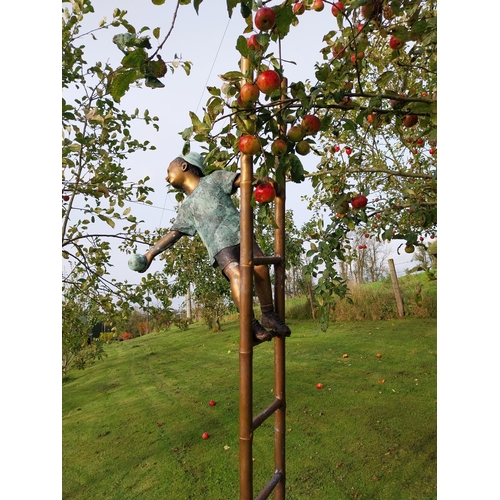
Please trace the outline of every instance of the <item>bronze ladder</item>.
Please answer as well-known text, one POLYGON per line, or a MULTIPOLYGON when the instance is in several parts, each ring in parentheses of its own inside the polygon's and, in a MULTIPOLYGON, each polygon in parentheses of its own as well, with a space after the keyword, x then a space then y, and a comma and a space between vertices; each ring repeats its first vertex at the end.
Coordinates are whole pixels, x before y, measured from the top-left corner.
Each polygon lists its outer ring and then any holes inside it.
MULTIPOLYGON (((275 200, 275 215, 276 227, 274 237, 274 257, 253 257, 253 210, 251 205, 253 174, 253 155, 242 154, 240 159, 241 175, 240 192, 241 196, 240 219, 241 223, 240 286, 241 293, 240 316, 239 379, 239 447, 240 471, 240 500, 253 500, 253 469, 252 452, 253 432, 268 418, 274 414, 274 474, 254 500, 264 500, 274 491, 274 500, 285 500, 285 437, 286 433, 285 422, 286 401, 285 394, 285 338, 276 336, 273 340, 274 344, 274 401, 253 419, 253 343, 251 330, 253 287, 253 264, 274 264, 275 277, 274 294, 275 310, 283 321, 285 314, 285 189, 284 175, 280 183, 283 187, 282 192, 275 200)), ((244 75, 248 69, 248 60, 243 58, 241 70, 244 75)), ((286 79, 282 83, 286 89, 286 79)))

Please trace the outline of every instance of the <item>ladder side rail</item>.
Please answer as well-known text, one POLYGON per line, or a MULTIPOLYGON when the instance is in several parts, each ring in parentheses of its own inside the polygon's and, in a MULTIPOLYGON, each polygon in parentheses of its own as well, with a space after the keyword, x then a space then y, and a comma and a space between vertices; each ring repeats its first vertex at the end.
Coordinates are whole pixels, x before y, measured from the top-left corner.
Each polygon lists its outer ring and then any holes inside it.
MULTIPOLYGON (((253 155, 241 154, 240 159, 240 193, 241 197, 240 218, 240 335, 239 358, 239 454, 240 476, 240 500, 253 500, 253 471, 252 450, 253 432, 252 428, 253 416, 253 343, 251 327, 253 308, 253 210, 251 205, 253 174, 253 155)), ((241 58, 241 73, 247 73, 249 66, 249 59, 241 58)))
MULTIPOLYGON (((282 405, 275 411, 274 440, 274 448, 275 470, 282 476, 274 491, 274 500, 285 500, 286 464, 285 448, 286 426, 285 359, 285 338, 277 336, 274 340, 274 396, 282 401, 282 405)), ((284 171, 277 181, 282 187, 280 195, 275 198, 275 216, 276 228, 274 234, 274 254, 281 256, 281 262, 274 265, 275 275, 275 289, 274 298, 276 311, 281 319, 285 320, 285 229, 286 185, 284 171)), ((282 98, 286 98, 287 79, 283 78, 281 84, 282 98)), ((286 135, 286 125, 282 125, 280 131, 282 135, 286 135)))

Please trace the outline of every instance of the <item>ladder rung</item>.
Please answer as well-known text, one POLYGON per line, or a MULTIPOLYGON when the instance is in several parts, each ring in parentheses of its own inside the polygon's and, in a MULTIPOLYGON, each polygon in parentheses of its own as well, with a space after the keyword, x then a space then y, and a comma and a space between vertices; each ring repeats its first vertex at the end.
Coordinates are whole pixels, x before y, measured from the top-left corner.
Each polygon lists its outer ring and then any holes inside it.
POLYGON ((276 486, 282 479, 283 476, 281 472, 277 471, 272 477, 268 483, 255 499, 256 500, 265 500, 269 496, 276 486))
POLYGON ((272 415, 275 411, 283 406, 283 402, 281 399, 275 398, 274 402, 266 408, 258 415, 253 419, 252 424, 252 430, 257 429, 268 417, 272 415))
POLYGON ((275 256, 254 256, 253 260, 254 264, 258 265, 261 264, 278 264, 282 262, 282 257, 278 255, 273 255, 275 256))

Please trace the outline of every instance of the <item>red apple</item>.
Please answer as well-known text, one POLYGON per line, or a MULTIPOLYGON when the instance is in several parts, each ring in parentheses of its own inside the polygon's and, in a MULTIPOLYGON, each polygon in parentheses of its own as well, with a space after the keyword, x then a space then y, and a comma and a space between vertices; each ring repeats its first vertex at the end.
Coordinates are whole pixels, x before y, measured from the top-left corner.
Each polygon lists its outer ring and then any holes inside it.
POLYGON ((260 7, 256 13, 254 21, 256 28, 262 31, 268 31, 274 26, 276 17, 274 12, 272 8, 266 7, 260 7))
POLYGON ((260 91, 267 95, 279 89, 281 81, 279 76, 277 72, 273 70, 266 70, 259 74, 257 78, 256 83, 260 91))
POLYGON ((429 151, 429 152, 431 155, 435 153, 435 151, 432 147, 429 151))
POLYGON ((244 106, 255 103, 258 99, 260 93, 259 88, 256 84, 252 83, 246 83, 241 86, 240 93, 241 101, 244 106))
POLYGON ((340 150, 340 146, 339 145, 335 145, 334 147, 334 151, 337 152, 340 150))
POLYGON ((213 399, 209 401, 209 405, 211 406, 215 406, 216 404, 216 403, 213 399))
POLYGON ((252 34, 247 40, 247 44, 248 48, 256 50, 259 50, 261 47, 257 40, 257 36, 256 34, 252 34))
POLYGON ((260 141, 258 137, 251 135, 242 135, 238 142, 238 146, 241 152, 247 154, 255 154, 259 152, 261 147, 260 141))
POLYGON ((314 0, 312 7, 313 10, 319 12, 323 10, 324 8, 324 1, 322 0, 314 0))
POLYGON ((287 151, 287 144, 285 140, 281 139, 276 139, 271 145, 271 153, 275 156, 283 156, 287 151))
POLYGON ((341 13, 344 9, 344 4, 341 2, 337 2, 333 4, 332 7, 331 11, 334 16, 336 16, 341 13))
POLYGON ((257 185, 254 191, 255 198, 258 203, 262 204, 271 202, 275 199, 276 193, 274 187, 271 183, 262 183, 257 185))
POLYGON ((368 200, 366 196, 362 195, 357 195, 351 200, 351 204, 353 208, 362 208, 366 207, 368 200))
POLYGON ((64 201, 69 201, 70 197, 69 195, 63 195, 62 198, 64 201))
POLYGON ((404 42, 401 40, 393 36, 391 36, 389 43, 391 49, 396 50, 397 50, 403 47, 404 46, 404 42))
POLYGON ((301 2, 297 2, 293 4, 293 13, 297 15, 302 15, 305 11, 305 7, 303 3, 301 2))
POLYGON ((377 353, 376 356, 377 358, 381 358, 383 356, 379 353, 377 353))
POLYGON ((204 432, 202 435, 202 439, 206 440, 206 438, 207 440, 210 436, 208 432, 204 432))
POLYGON ((343 45, 337 44, 337 45, 333 47, 332 52, 334 59, 337 59, 346 55, 345 47, 343 45))
POLYGON ((349 155, 352 153, 352 148, 347 147, 345 150, 346 154, 349 155))
POLYGON ((303 140, 300 140, 296 145, 296 152, 299 154, 303 156, 307 155, 310 151, 310 145, 307 141, 303 140))
POLYGON ((305 135, 315 135, 319 131, 321 126, 321 122, 319 118, 314 115, 309 114, 304 116, 301 125, 301 127, 305 135))
POLYGON ((318 383, 317 385, 316 383, 316 387, 317 389, 321 389, 323 388, 323 384, 322 383, 318 383))
POLYGON ((365 238, 369 238, 370 237, 369 233, 366 233, 364 234, 365 238))
POLYGON ((302 140, 304 136, 304 135, 303 131, 301 127, 297 125, 291 126, 287 133, 287 137, 293 142, 298 142, 302 140))
POLYGON ((366 4, 361 7, 361 14, 365 19, 369 19, 371 16, 373 12, 373 5, 369 4, 366 4))
POLYGON ((410 128, 417 124, 418 120, 418 116, 409 114, 410 115, 406 115, 403 119, 403 126, 410 128))

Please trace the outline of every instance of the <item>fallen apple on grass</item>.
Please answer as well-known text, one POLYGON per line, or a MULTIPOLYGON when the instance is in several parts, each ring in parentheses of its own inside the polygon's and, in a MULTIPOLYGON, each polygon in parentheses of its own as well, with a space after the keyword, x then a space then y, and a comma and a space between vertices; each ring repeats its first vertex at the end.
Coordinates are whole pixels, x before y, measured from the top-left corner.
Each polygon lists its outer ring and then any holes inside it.
POLYGON ((323 388, 323 384, 322 383, 318 383, 317 385, 316 383, 316 387, 317 389, 321 389, 323 388))
POLYGON ((211 406, 215 406, 216 404, 216 403, 213 399, 209 401, 209 405, 211 406))
POLYGON ((210 436, 208 432, 204 432, 202 435, 202 439, 206 440, 206 438, 207 440, 210 436))

